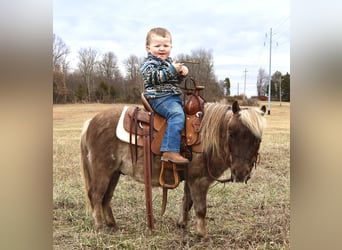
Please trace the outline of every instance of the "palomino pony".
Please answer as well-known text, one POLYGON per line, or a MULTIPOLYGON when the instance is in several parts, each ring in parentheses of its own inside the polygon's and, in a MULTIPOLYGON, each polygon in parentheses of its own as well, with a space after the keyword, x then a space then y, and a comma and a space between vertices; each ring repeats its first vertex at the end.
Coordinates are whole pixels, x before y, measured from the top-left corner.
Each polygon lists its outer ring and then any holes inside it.
MULTIPOLYGON (((192 159, 187 168, 187 173, 184 179, 184 193, 179 220, 177 224, 181 227, 187 227, 189 209, 194 206, 197 221, 196 228, 198 234, 203 237, 207 237, 205 222, 207 208, 206 199, 209 186, 230 167, 231 173, 231 181, 247 183, 253 167, 256 163, 258 158, 258 152, 263 132, 266 107, 241 109, 236 101, 231 106, 215 103, 206 103, 204 107, 204 114, 201 126, 200 136, 204 153, 193 153, 192 159)), ((100 113, 84 124, 81 137, 81 151, 83 167, 83 174, 88 201, 91 206, 95 230, 103 228, 104 223, 114 231, 119 229, 113 216, 110 203, 121 174, 128 175, 139 182, 144 183, 144 169, 143 148, 139 147, 137 161, 132 161, 130 153, 130 145, 118 139, 115 132, 121 112, 114 108, 100 113)), ((160 156, 153 155, 154 167, 152 174, 152 187, 160 186, 158 179, 161 165, 160 156)))

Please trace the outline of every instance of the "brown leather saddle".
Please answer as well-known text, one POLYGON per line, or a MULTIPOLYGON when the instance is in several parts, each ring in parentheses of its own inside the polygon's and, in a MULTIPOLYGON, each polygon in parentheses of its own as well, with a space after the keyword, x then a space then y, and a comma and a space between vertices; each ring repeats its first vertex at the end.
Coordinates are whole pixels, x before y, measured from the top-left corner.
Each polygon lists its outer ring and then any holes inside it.
MULTIPOLYGON (((126 112, 124 118, 124 129, 131 134, 130 135, 135 137, 134 140, 138 146, 143 146, 142 138, 144 125, 148 124, 153 128, 151 148, 152 152, 157 155, 161 155, 160 149, 163 137, 166 129, 167 123, 166 119, 154 111, 143 93, 141 95, 141 99, 144 109, 137 107, 129 107, 126 112), (153 121, 149 121, 153 112, 153 121)), ((194 82, 195 89, 189 89, 185 88, 186 92, 185 94, 189 96, 185 101, 184 110, 186 118, 185 127, 182 132, 181 151, 184 151, 184 148, 190 146, 193 148, 193 152, 201 152, 202 149, 200 145, 201 142, 199 137, 201 121, 204 114, 204 103, 206 102, 203 97, 200 96, 199 91, 204 89, 204 86, 196 86, 194 82)))

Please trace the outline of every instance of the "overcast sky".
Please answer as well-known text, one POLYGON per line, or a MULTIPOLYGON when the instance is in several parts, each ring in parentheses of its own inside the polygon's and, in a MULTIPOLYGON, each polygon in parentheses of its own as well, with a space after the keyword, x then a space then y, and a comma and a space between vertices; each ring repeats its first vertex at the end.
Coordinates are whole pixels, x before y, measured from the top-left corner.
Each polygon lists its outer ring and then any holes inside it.
POLYGON ((190 54, 192 50, 203 48, 212 51, 214 59, 214 67, 217 80, 222 80, 226 77, 230 78, 232 95, 237 94, 239 85, 239 93, 244 93, 244 72, 246 68, 246 92, 247 96, 256 95, 256 81, 259 68, 264 68, 268 75, 269 67, 270 43, 270 28, 272 28, 272 51, 271 70, 272 74, 277 70, 284 74, 290 71, 290 0, 213 0, 209 1, 187 0, 159 0, 155 1, 149 0, 128 0, 124 1, 106 0, 95 1, 85 0, 79 1, 53 0, 53 32, 63 40, 69 48, 71 53, 68 58, 72 67, 76 67, 77 56, 80 48, 91 48, 96 49, 101 53, 112 51, 118 58, 120 69, 124 69, 122 62, 131 55, 146 57, 145 40, 147 31, 153 27, 164 27, 170 30, 173 40, 173 49, 170 57, 175 57, 180 54, 190 54))

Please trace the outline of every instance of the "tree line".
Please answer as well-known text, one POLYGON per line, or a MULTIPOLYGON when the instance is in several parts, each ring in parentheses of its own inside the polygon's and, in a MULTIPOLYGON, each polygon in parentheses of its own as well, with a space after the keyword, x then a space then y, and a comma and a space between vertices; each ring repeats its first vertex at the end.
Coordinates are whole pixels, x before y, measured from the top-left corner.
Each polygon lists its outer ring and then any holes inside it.
MULTIPOLYGON (((83 103, 92 102, 113 103, 117 102, 136 103, 140 103, 140 95, 143 90, 143 82, 140 68, 143 62, 144 58, 140 58, 134 55, 130 55, 123 61, 126 73, 125 77, 121 72, 118 65, 118 60, 114 52, 110 51, 102 53, 92 47, 82 48, 78 51, 78 58, 77 69, 71 70, 68 58, 70 51, 68 47, 61 38, 53 33, 53 103, 83 103)), ((228 77, 224 80, 218 81, 214 73, 214 68, 212 51, 201 48, 192 51, 188 54, 181 54, 175 57, 176 60, 183 62, 189 68, 190 76, 198 83, 196 84, 206 86, 202 94, 207 101, 216 101, 230 95, 230 82, 228 77)), ((260 72, 260 83, 259 76, 257 86, 261 85, 260 93, 258 89, 258 95, 267 95, 266 86, 267 83, 260 72)), ((289 87, 289 77, 281 76, 283 89, 287 82, 289 87)), ((274 84, 279 80, 279 74, 274 74, 274 84)), ((273 99, 273 90, 271 92, 273 99)), ((275 85, 274 89, 279 85, 275 85)), ((286 101, 285 97, 282 101, 286 101)), ((287 93, 286 91, 281 93, 287 93)))

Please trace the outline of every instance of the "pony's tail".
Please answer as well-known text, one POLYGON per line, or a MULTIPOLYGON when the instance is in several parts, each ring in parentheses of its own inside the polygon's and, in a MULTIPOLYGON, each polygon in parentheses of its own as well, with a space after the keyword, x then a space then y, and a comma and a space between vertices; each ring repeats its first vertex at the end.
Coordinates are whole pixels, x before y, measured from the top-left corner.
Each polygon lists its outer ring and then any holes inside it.
POLYGON ((89 193, 90 184, 91 180, 90 167, 89 156, 89 152, 88 148, 86 144, 86 135, 87 129, 91 120, 91 119, 84 122, 83 127, 81 134, 81 140, 80 145, 81 151, 82 171, 82 175, 85 187, 86 207, 86 213, 88 217, 91 210, 91 204, 88 193, 89 193))

